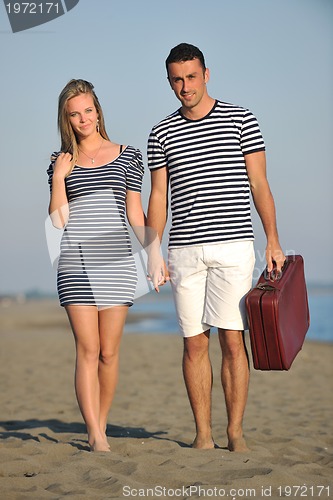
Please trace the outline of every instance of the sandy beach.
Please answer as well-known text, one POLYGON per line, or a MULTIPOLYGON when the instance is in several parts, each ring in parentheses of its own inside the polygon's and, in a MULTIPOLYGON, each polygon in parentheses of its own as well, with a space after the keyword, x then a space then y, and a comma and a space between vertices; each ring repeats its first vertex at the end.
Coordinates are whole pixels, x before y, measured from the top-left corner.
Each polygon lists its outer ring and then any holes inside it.
MULTIPOLYGON (((219 377, 220 353, 216 334, 211 337, 211 357, 214 375, 213 396, 213 430, 217 448, 213 450, 193 450, 190 446, 194 436, 194 424, 181 373, 182 341, 179 335, 125 334, 122 343, 119 385, 109 419, 108 434, 112 453, 92 453, 88 451, 84 424, 78 409, 73 386, 74 360, 74 344, 65 313, 55 299, 8 304, 0 308, 1 347, 0 500, 76 499, 173 498, 258 498, 333 498, 333 420, 332 415, 333 345, 307 341, 289 372, 262 372, 251 369, 250 391, 244 426, 246 438, 251 451, 246 453, 230 453, 226 448, 226 416, 219 377)), ((135 310, 128 319, 135 322, 135 310)))

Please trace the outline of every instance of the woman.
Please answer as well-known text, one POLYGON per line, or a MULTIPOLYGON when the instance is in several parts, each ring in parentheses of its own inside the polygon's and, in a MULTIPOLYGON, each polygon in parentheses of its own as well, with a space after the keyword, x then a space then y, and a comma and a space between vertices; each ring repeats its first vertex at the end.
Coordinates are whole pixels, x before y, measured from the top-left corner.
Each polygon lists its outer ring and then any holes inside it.
POLYGON ((62 239, 57 278, 57 287, 61 306, 65 307, 74 334, 76 349, 75 387, 78 404, 87 427, 88 441, 92 451, 111 451, 106 436, 107 417, 114 396, 118 375, 119 348, 128 308, 133 302, 137 279, 137 274, 125 217, 138 235, 139 229, 145 226, 145 218, 141 201, 141 190, 143 174, 142 156, 139 150, 111 142, 106 133, 102 109, 91 83, 83 80, 71 80, 59 94, 58 125, 61 137, 61 153, 53 153, 48 171, 51 194, 49 212, 53 225, 59 228, 65 227, 62 239))

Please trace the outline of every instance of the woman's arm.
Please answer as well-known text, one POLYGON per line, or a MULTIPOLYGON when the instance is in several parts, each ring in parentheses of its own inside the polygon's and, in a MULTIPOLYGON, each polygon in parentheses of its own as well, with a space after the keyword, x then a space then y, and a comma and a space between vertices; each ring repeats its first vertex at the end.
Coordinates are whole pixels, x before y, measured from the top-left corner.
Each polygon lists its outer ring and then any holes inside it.
POLYGON ((68 201, 66 191, 65 180, 66 176, 70 170, 72 157, 70 153, 60 153, 60 154, 55 162, 53 169, 51 196, 49 206, 49 214, 53 224, 57 228, 61 229, 65 226, 68 220, 69 212, 68 201))
POLYGON ((159 290, 157 286, 165 284, 168 279, 167 274, 165 271, 165 265, 161 251, 160 241, 155 230, 147 225, 147 220, 142 207, 141 194, 133 191, 127 191, 126 206, 127 219, 140 243, 146 251, 148 256, 148 266, 149 278, 153 283, 157 292, 159 290))
POLYGON ((128 221, 132 228, 135 234, 142 246, 144 246, 146 241, 145 238, 146 216, 143 210, 141 198, 141 194, 142 193, 128 190, 126 197, 126 213, 128 221))

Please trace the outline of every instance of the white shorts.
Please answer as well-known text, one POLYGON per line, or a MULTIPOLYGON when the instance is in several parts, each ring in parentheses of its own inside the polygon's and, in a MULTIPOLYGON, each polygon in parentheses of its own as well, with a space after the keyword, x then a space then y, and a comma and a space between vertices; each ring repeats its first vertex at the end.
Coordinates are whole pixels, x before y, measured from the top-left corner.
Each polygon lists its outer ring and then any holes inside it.
POLYGON ((247 329, 245 302, 245 295, 251 289, 255 258, 253 241, 246 240, 219 244, 213 244, 169 249, 168 262, 171 283, 180 330, 184 337, 191 337, 206 331, 211 327, 232 330, 242 330, 247 329))

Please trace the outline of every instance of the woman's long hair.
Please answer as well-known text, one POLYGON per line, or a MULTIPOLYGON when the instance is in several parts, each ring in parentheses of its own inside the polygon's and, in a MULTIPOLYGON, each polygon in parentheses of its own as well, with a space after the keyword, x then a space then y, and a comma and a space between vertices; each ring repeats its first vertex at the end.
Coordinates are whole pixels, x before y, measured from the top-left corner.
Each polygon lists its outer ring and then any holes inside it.
POLYGON ((106 131, 104 118, 102 109, 98 99, 94 91, 94 87, 90 82, 80 79, 71 79, 61 92, 59 96, 58 105, 58 127, 61 138, 61 152, 69 152, 72 156, 72 163, 70 173, 77 161, 79 152, 77 139, 70 122, 67 110, 67 104, 68 100, 81 94, 91 94, 97 112, 99 124, 99 133, 104 139, 109 140, 109 138, 106 131))

